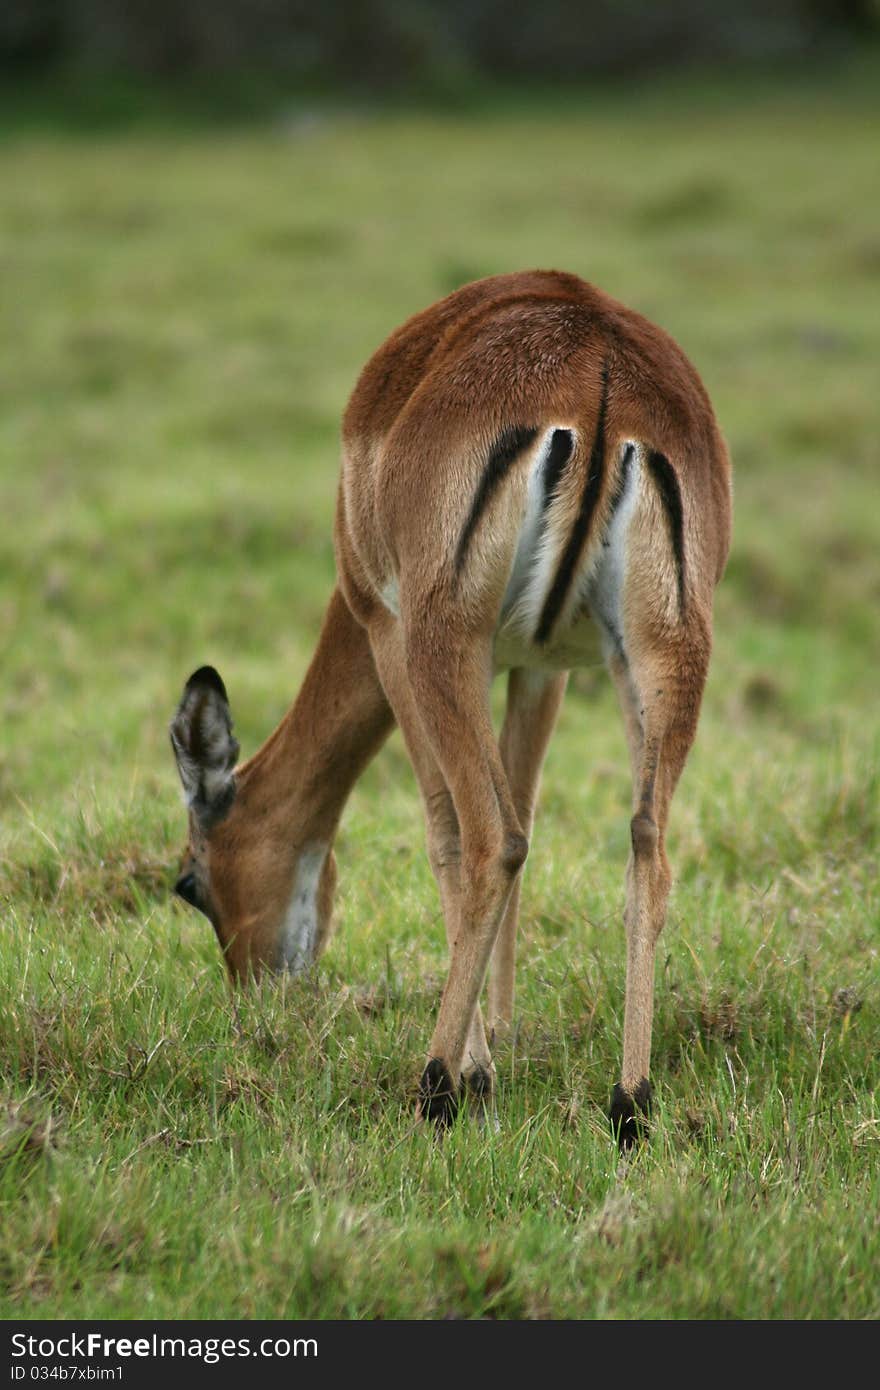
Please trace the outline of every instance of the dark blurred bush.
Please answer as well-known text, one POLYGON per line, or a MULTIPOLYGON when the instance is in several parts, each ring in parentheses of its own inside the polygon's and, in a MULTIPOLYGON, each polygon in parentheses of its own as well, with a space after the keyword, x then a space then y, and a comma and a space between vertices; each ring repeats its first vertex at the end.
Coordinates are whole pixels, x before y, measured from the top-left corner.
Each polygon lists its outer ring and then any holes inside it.
POLYGON ((324 5, 302 0, 2 0, 0 7, 0 68, 24 70, 58 65, 81 66, 93 71, 168 75, 258 70, 317 80, 337 79, 372 87, 465 75, 527 75, 542 79, 657 67, 696 60, 777 58, 806 52, 841 35, 876 32, 880 26, 880 0, 683 0, 527 0, 325 0, 324 5))

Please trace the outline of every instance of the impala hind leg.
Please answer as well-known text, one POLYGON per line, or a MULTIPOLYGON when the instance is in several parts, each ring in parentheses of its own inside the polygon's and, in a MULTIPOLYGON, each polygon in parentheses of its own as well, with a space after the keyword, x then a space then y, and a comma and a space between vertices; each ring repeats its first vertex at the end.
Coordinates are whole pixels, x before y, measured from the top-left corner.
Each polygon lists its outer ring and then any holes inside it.
MULTIPOLYGON (((500 740, 500 750, 520 827, 528 838, 531 834, 543 762, 567 684, 567 673, 553 673, 517 668, 509 673, 506 714, 500 740)), ((522 875, 516 875, 491 959, 488 1000, 488 1021, 490 1036, 493 1040, 506 1036, 513 1021, 516 937, 522 875)))
MULTIPOLYGON (((420 790, 425 816, 428 857, 439 888, 448 946, 451 953, 458 933, 460 904, 461 837, 454 802, 422 725, 407 672, 399 623, 382 616, 371 627, 371 641, 375 663, 404 737, 420 790)), ((470 1019, 461 1067, 462 1082, 473 1095, 487 1104, 491 1101, 494 1072, 481 1011, 477 1002, 470 1019)))
MULTIPOLYGON (((515 879, 529 849, 514 804, 492 725, 489 706, 491 652, 489 640, 468 638, 412 620, 405 629, 406 670, 420 725, 434 755, 452 799, 460 834, 458 914, 451 937, 450 966, 421 1084, 421 1112, 441 1124, 449 1122, 457 1107, 458 1081, 464 1063, 469 1034, 491 954, 515 879)), ((491 1086, 491 1072, 483 1078, 491 1086)))
POLYGON ((671 653, 628 663, 617 653, 609 662, 622 707, 633 769, 633 813, 631 821, 631 850, 627 867, 625 917, 627 960, 622 1072, 611 1098, 610 1121, 621 1148, 630 1147, 640 1135, 651 1106, 649 1071, 652 1029, 655 947, 664 924, 671 876, 665 848, 665 836, 671 799, 695 735, 706 670, 707 652, 703 643, 682 643, 671 653))

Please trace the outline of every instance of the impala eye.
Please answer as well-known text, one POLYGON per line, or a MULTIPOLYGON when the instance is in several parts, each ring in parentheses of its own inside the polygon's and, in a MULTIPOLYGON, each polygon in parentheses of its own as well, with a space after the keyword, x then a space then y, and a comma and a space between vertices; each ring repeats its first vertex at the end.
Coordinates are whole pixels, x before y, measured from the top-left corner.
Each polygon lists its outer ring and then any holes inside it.
POLYGON ((180 877, 175 885, 174 893, 193 906, 198 908, 199 904, 198 899, 198 892, 196 878, 194 873, 190 872, 180 877))

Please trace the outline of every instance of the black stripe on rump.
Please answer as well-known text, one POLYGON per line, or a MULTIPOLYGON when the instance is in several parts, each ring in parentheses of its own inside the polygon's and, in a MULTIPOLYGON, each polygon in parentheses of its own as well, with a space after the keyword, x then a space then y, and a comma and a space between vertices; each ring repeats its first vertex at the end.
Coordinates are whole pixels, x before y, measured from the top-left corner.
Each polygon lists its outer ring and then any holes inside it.
POLYGON ((536 428, 516 426, 505 428, 493 445, 474 497, 469 514, 458 542, 455 557, 455 568, 458 575, 461 571, 470 542, 482 516, 494 493, 514 461, 534 440, 538 432, 536 428))
POLYGON ((544 487, 543 510, 546 511, 556 495, 562 474, 574 451, 574 437, 572 431, 565 429, 556 429, 553 433, 543 472, 543 483, 544 487))
POLYGON ((685 569, 683 508, 680 488, 676 473, 666 456, 656 451, 650 451, 648 458, 648 467, 657 487, 666 513, 677 572, 679 611, 683 616, 685 609, 685 569))
POLYGON ((597 423, 578 513, 551 587, 542 609, 534 639, 542 644, 547 641, 562 608, 589 531, 592 518, 601 493, 605 464, 605 427, 608 387, 608 367, 606 362, 602 369, 602 388, 597 423))

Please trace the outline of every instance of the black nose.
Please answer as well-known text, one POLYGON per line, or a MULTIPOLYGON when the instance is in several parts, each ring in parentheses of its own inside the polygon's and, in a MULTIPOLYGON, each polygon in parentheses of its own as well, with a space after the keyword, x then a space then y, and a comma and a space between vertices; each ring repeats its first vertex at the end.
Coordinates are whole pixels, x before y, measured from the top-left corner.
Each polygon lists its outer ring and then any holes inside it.
POLYGON ((179 878, 174 888, 174 893, 193 906, 197 906, 197 888, 195 874, 190 872, 179 878))

